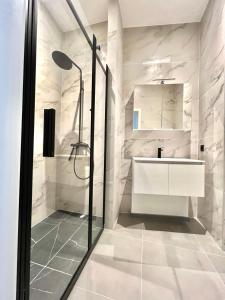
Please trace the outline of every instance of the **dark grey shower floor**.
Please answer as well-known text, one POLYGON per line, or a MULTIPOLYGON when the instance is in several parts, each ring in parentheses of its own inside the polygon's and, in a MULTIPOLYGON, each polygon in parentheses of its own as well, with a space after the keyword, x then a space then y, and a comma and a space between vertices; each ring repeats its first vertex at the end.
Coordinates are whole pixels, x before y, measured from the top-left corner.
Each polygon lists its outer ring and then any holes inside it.
MULTIPOLYGON (((30 279, 30 300, 59 300, 65 290, 77 268, 87 252, 88 242, 88 218, 79 214, 73 214, 61 211, 57 211, 47 218, 32 228, 31 252, 30 279)), ((101 228, 93 225, 93 239, 97 236, 101 228)), ((94 225, 97 222, 93 222, 94 225)))

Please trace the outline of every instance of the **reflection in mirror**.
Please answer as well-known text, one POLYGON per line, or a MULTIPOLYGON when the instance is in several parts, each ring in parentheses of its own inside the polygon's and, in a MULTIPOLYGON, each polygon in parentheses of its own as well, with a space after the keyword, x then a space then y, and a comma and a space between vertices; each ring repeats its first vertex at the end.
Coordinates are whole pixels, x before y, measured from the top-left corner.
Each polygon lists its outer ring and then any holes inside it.
POLYGON ((136 85, 134 92, 134 98, 133 121, 133 129, 136 130, 168 129, 183 129, 183 84, 158 84, 154 85, 136 85))

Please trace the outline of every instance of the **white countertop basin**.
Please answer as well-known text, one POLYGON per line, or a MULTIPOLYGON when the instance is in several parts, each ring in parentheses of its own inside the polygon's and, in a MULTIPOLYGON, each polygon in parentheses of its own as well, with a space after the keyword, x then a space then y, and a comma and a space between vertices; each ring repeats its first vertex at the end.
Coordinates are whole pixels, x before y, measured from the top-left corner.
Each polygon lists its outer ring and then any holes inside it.
POLYGON ((167 163, 176 164, 205 164, 205 161, 199 160, 190 159, 184 158, 157 158, 139 157, 133 157, 133 159, 134 161, 150 163, 162 163, 169 164, 167 163))

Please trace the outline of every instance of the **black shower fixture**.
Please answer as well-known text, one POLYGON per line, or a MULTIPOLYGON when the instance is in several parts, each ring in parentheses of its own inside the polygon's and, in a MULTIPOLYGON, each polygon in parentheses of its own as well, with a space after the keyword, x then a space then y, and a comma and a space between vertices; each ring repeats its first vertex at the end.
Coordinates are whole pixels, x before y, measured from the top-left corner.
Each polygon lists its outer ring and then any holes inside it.
POLYGON ((65 70, 71 70, 74 65, 79 71, 80 75, 80 83, 79 100, 78 98, 79 106, 79 131, 78 142, 73 144, 71 144, 72 149, 69 158, 69 162, 72 158, 72 156, 75 152, 74 161, 74 173, 76 177, 82 180, 85 180, 89 178, 89 176, 84 178, 78 175, 76 171, 76 159, 80 149, 86 149, 90 152, 90 146, 86 143, 82 142, 83 122, 83 108, 84 88, 84 84, 82 70, 77 64, 64 53, 60 51, 53 51, 52 54, 53 61, 62 69, 65 70))
MULTIPOLYGON (((61 68, 65 70, 69 70, 72 69, 73 63, 73 61, 64 53, 60 51, 56 51, 52 52, 52 57, 55 63, 61 68)), ((79 70, 81 69, 77 66, 79 70)))

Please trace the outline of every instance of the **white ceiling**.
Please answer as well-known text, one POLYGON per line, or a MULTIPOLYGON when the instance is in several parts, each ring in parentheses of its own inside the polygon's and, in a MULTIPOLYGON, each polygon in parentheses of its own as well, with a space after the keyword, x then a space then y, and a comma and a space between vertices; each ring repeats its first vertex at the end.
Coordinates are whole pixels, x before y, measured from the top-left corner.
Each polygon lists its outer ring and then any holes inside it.
POLYGON ((176 24, 198 22, 200 22, 209 1, 210 0, 119 0, 120 4, 123 21, 123 25, 125 28, 132 27, 153 26, 157 25, 176 24))
MULTIPOLYGON (((118 0, 120 4, 124 28, 161 25, 200 22, 209 1, 210 0, 118 0)), ((78 13, 81 18, 84 25, 90 24, 91 25, 107 21, 108 13, 108 0, 74 0, 73 2, 78 13)), ((66 32, 74 29, 77 25, 71 12, 65 0, 41 0, 45 5, 63 32, 66 32)))
POLYGON ((89 23, 90 25, 100 23, 108 20, 108 0, 79 0, 82 7, 89 23))
MULTIPOLYGON (((72 0, 73 4, 84 26, 95 24, 107 21, 108 17, 108 0, 72 0)), ((64 0, 40 0, 45 6, 61 30, 61 31, 66 32, 73 30, 78 27, 78 25, 66 1, 64 0)))
POLYGON ((77 27, 77 24, 71 11, 66 1, 58 0, 41 0, 41 1, 45 6, 61 30, 63 32, 67 32, 73 30, 77 27))

